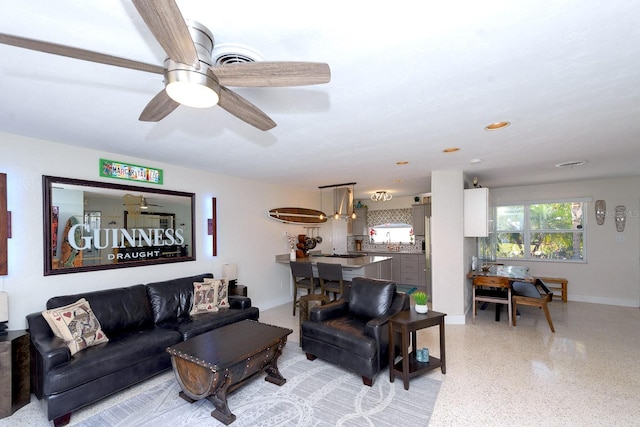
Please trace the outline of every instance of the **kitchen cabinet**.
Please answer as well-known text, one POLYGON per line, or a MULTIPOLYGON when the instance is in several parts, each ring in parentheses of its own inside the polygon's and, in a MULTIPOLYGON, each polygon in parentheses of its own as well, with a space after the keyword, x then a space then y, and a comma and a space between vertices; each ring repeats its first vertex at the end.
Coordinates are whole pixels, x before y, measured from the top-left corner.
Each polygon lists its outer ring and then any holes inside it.
POLYGON ((423 287, 426 287, 426 259, 424 254, 402 254, 401 263, 401 276, 399 284, 411 285, 423 287))
POLYGON ((352 235, 368 236, 368 231, 367 218, 368 208, 353 208, 357 218, 353 220, 352 225, 352 235))
POLYGON ((385 252, 367 252, 368 255, 377 256, 385 256, 391 258, 391 280, 397 283, 400 283, 400 275, 402 270, 401 259, 402 254, 393 253, 385 252))
POLYGON ((412 223, 414 235, 419 236, 425 236, 425 217, 431 217, 431 204, 420 204, 418 205, 412 205, 412 223))
MULTIPOLYGON (((391 280, 400 285, 410 285, 425 288, 427 287, 426 260, 424 253, 385 253, 375 253, 375 255, 385 256, 391 258, 391 280)), ((368 255, 374 255, 372 252, 368 255)))
POLYGON ((473 189, 464 189, 464 237, 488 237, 492 230, 493 222, 491 202, 488 188, 477 188, 473 189))

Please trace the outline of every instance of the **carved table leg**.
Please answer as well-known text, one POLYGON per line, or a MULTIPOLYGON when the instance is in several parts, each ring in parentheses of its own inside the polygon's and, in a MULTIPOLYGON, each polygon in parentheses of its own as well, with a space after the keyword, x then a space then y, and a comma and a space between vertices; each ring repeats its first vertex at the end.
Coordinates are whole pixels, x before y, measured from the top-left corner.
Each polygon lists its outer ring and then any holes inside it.
POLYGON ((226 425, 230 424, 236 420, 236 416, 231 412, 228 406, 227 399, 227 390, 229 386, 228 380, 223 386, 217 389, 210 395, 205 398, 214 404, 215 410, 211 412, 211 416, 215 418, 226 425))
POLYGON ((282 353, 282 346, 285 344, 281 344, 281 345, 276 351, 273 359, 265 369, 266 375, 265 380, 276 385, 281 386, 286 383, 286 379, 280 373, 277 365, 277 361, 282 353))

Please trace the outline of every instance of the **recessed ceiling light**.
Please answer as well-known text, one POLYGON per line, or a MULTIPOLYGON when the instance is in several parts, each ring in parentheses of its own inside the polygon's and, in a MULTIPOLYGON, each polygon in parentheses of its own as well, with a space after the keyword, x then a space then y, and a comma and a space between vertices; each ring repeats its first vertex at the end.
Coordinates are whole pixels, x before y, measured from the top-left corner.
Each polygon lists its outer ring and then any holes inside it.
POLYGON ((397 161, 396 164, 399 165, 405 165, 409 163, 408 161, 397 161))
POLYGON ((475 158, 470 160, 470 163, 473 164, 481 163, 483 160, 479 158, 475 158))
POLYGON ((502 122, 497 122, 489 124, 490 125, 485 126, 484 130, 491 131, 501 129, 506 127, 510 125, 510 122, 506 121, 500 121, 502 122))
POLYGON ((456 147, 449 147, 451 148, 446 148, 442 151, 445 153, 449 153, 456 152, 460 150, 460 148, 456 147))
POLYGON ((564 167, 568 167, 581 166, 585 164, 587 162, 585 161, 567 161, 569 162, 565 162, 557 164, 554 166, 560 168, 564 167))

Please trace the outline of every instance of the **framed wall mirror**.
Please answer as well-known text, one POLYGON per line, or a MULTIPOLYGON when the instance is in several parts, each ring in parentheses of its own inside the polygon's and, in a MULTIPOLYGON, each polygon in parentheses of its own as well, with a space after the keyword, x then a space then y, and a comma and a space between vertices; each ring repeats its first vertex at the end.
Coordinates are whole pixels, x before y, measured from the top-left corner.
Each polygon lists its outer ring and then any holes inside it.
POLYGON ((195 194, 153 188, 48 176, 43 176, 44 275, 51 275, 195 260, 195 239, 194 220, 195 194))

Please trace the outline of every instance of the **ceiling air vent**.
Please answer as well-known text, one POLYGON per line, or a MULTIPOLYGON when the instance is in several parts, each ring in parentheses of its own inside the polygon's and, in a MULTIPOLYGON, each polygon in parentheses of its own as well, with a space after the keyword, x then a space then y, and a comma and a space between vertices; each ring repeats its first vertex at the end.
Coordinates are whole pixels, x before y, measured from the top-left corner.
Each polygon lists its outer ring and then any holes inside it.
POLYGON ((249 48, 243 46, 230 44, 219 44, 213 49, 212 56, 213 63, 216 65, 227 65, 239 63, 246 63, 264 61, 264 58, 260 54, 249 48))

